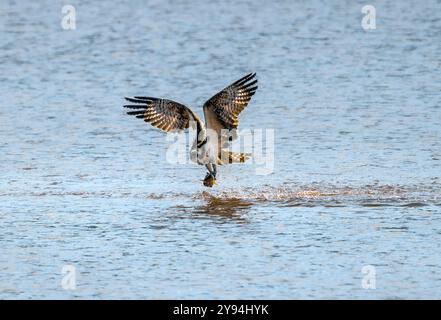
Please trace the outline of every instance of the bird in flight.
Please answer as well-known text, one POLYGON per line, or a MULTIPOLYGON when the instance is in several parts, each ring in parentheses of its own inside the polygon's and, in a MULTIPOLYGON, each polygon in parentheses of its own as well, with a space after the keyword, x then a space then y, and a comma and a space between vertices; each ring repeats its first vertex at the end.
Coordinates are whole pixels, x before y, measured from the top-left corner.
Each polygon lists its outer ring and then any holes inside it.
POLYGON ((211 187, 216 183, 217 165, 236 163, 242 163, 249 159, 250 154, 227 151, 230 142, 237 138, 237 130, 239 123, 239 115, 247 106, 257 89, 256 73, 250 73, 226 87, 204 103, 203 108, 205 125, 196 113, 186 106, 180 103, 166 99, 142 96, 136 96, 132 98, 125 97, 125 99, 133 104, 123 106, 133 110, 126 113, 135 116, 166 132, 181 132, 186 129, 192 128, 196 129, 196 137, 190 152, 190 159, 200 165, 205 165, 208 171, 203 182, 204 186, 211 187))

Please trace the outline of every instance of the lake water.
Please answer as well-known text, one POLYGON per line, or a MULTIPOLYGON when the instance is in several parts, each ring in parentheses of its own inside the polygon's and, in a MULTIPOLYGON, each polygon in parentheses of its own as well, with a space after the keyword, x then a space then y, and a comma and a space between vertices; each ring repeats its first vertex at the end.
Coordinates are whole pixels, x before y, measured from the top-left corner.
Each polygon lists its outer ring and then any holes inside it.
POLYGON ((102 2, 75 1, 76 30, 64 30, 61 25, 63 1, 0 1, 0 298, 66 299, 141 298, 268 298, 279 299, 370 298, 441 298, 441 48, 441 1, 316 1, 213 1, 116 1, 102 2), (274 129, 274 166, 271 175, 256 175, 257 164, 219 167, 218 185, 209 190, 202 185, 205 168, 189 164, 174 165, 164 160, 170 143, 164 134, 125 114, 123 96, 142 95, 165 97, 185 103, 202 115, 202 103, 226 85, 251 71, 256 71, 260 86, 249 107, 241 114, 241 129, 274 129), (363 30, 361 8, 368 3, 376 8, 376 30, 363 30))

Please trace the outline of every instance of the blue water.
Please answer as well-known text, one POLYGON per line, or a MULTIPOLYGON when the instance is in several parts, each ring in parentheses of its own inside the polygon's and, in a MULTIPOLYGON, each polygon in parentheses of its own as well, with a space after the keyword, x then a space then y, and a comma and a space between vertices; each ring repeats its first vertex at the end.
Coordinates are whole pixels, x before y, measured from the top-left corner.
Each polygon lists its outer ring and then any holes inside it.
POLYGON ((282 1, 116 1, 100 2, 76 1, 76 30, 64 30, 61 25, 63 1, 0 1, 0 299, 209 298, 278 298, 283 299, 364 298, 441 298, 441 127, 441 1, 312 1, 304 2, 282 1), (257 71, 260 86, 249 107, 241 114, 241 129, 274 129, 274 171, 268 175, 256 175, 256 164, 219 167, 219 185, 209 190, 201 184, 206 169, 191 164, 174 165, 164 161, 170 143, 164 134, 125 114, 123 96, 148 95, 171 98, 186 104, 202 115, 201 104, 219 90, 250 71, 257 71), (365 31, 361 26, 363 5, 372 4, 377 10, 376 30, 365 31), (63 269, 67 265, 75 267, 76 289, 63 287, 63 269), (375 289, 363 288, 363 266, 375 267, 375 289))

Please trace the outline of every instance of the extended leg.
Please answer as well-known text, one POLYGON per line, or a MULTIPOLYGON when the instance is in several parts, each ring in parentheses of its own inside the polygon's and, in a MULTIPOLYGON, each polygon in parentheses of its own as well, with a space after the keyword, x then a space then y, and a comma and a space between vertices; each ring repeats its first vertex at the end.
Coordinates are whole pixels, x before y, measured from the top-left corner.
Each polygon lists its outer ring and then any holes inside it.
POLYGON ((217 172, 217 168, 216 164, 212 163, 208 163, 207 165, 206 163, 206 167, 210 174, 214 176, 212 177, 216 177, 217 172))
POLYGON ((216 164, 213 163, 212 165, 213 171, 212 173, 215 178, 216 178, 217 171, 217 167, 216 164))

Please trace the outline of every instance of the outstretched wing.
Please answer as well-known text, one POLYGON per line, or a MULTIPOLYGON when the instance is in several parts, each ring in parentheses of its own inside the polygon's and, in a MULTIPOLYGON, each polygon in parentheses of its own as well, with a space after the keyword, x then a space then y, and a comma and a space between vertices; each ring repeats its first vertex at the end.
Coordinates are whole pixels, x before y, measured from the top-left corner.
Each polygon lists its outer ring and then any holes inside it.
POLYGON ((216 131, 220 140, 222 129, 232 130, 237 128, 239 124, 239 115, 248 104, 255 93, 257 89, 257 79, 255 79, 256 73, 251 73, 236 81, 215 95, 206 102, 203 107, 206 124, 207 127, 216 131))
POLYGON ((124 105, 125 108, 135 109, 137 110, 127 112, 127 114, 135 116, 166 132, 175 132, 185 130, 191 126, 192 122, 196 122, 197 126, 201 126, 201 122, 198 116, 192 112, 189 108, 184 105, 171 100, 149 97, 137 97, 124 99, 135 104, 128 105, 124 105))

